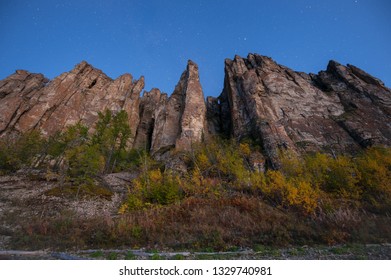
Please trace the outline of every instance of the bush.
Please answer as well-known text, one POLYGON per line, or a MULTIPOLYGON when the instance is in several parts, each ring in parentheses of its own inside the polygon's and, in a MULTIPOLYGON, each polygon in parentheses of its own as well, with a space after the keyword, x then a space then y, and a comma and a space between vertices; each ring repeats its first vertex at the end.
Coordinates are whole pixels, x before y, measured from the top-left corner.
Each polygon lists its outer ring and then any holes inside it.
POLYGON ((94 179, 100 175, 108 172, 124 170, 133 158, 127 149, 127 143, 130 137, 130 129, 127 120, 127 112, 121 111, 114 115, 107 109, 104 113, 99 113, 99 117, 94 134, 90 135, 86 126, 80 123, 69 127, 63 132, 58 133, 49 138, 46 150, 47 155, 51 158, 55 160, 54 171, 67 175, 67 179, 77 185, 85 184, 90 185, 94 183, 94 179))
POLYGON ((99 152, 98 146, 85 144, 78 146, 66 151, 66 158, 68 165, 67 174, 70 178, 76 185, 87 184, 93 184, 94 178, 103 172, 104 164, 104 160, 103 156, 99 152))
POLYGON ((302 158, 299 158, 295 153, 288 151, 281 151, 280 155, 281 169, 281 170, 287 178, 291 178, 300 177, 304 175, 305 171, 305 163, 302 158))
POLYGON ((0 175, 1 175, 18 170, 17 169, 17 167, 13 161, 12 156, 10 152, 10 147, 9 142, 4 139, 0 139, 0 175))
POLYGON ((250 148, 249 144, 239 144, 234 141, 226 141, 217 138, 215 139, 211 139, 206 143, 198 145, 189 157, 191 158, 193 169, 197 169, 200 174, 203 178, 216 178, 235 187, 241 187, 243 181, 247 181, 249 176, 250 166, 246 166, 246 159, 250 154, 250 148))
POLYGON ((30 132, 13 137, 9 136, 4 138, 0 140, 0 172, 5 173, 14 172, 22 168, 26 167, 30 167, 38 163, 39 156, 42 152, 46 144, 45 140, 44 140, 39 132, 34 130, 30 132))
POLYGON ((120 163, 126 160, 126 149, 131 136, 131 132, 128 121, 128 116, 126 112, 122 110, 115 115, 112 115, 111 111, 107 110, 103 113, 99 112, 99 118, 97 123, 95 132, 92 136, 92 144, 98 146, 101 154, 105 156, 105 165, 104 169, 106 174, 115 171, 119 171, 115 169, 120 163))
POLYGON ((181 183, 179 176, 174 174, 170 171, 162 173, 159 168, 146 172, 133 181, 133 185, 124 204, 120 208, 119 212, 123 213, 130 210, 135 210, 145 208, 154 205, 168 205, 180 201, 183 197, 184 193, 180 187, 181 183))
MULTIPOLYGON (((87 145, 89 140, 88 128, 80 123, 70 126, 63 132, 59 132, 49 137, 47 141, 46 154, 49 158, 54 160, 55 163, 50 166, 55 172, 61 171, 61 166, 64 169, 64 162, 67 152, 78 147, 82 145, 87 145)), ((62 170, 64 173, 68 170, 62 170)))
POLYGON ((292 207, 306 214, 313 214, 317 208, 319 196, 319 191, 316 187, 312 187, 310 183, 307 181, 298 177, 288 180, 285 177, 280 171, 275 171, 271 170, 266 173, 266 183, 261 190, 263 194, 277 206, 288 207, 292 207))
POLYGON ((358 185, 358 183, 361 177, 361 174, 354 159, 344 155, 340 155, 334 158, 326 154, 316 153, 317 154, 308 155, 304 158, 302 170, 301 172, 296 174, 293 178, 304 178, 314 186, 319 186, 324 191, 331 194, 337 198, 356 199, 360 198, 361 191, 358 185))
POLYGON ((327 180, 325 183, 324 187, 326 191, 336 194, 341 197, 347 198, 358 199, 360 198, 361 191, 357 184, 361 178, 361 174, 357 168, 355 164, 349 157, 345 156, 338 156, 336 159, 331 161, 328 172, 327 180))
POLYGON ((304 159, 304 165, 305 175, 310 181, 314 185, 320 186, 322 187, 326 186, 328 179, 330 175, 330 166, 333 159, 330 155, 319 153, 315 153, 317 154, 307 155, 304 159))
POLYGON ((379 212, 391 212, 391 149, 389 148, 372 147, 368 149, 357 158, 358 171, 362 174, 358 183, 361 188, 363 201, 368 205, 370 209, 379 212))

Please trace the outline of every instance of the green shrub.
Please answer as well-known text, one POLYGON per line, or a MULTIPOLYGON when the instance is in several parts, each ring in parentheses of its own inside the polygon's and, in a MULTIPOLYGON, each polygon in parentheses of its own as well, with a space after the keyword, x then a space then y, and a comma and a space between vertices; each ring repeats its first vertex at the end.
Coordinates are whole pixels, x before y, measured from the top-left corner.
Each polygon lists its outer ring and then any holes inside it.
POLYGON ((95 132, 92 136, 92 144, 98 146, 101 153, 105 158, 105 168, 104 166, 105 173, 109 173, 115 171, 117 166, 126 160, 126 149, 131 136, 131 132, 126 111, 121 111, 114 115, 108 109, 103 113, 99 112, 99 118, 97 123, 95 132))
POLYGON ((66 159, 68 163, 68 168, 67 173, 71 180, 78 185, 85 184, 92 184, 94 178, 102 172, 104 167, 104 160, 103 156, 99 152, 98 146, 92 145, 88 145, 84 144, 73 148, 66 151, 66 159))
POLYGON ((281 151, 280 154, 281 170, 287 178, 290 178, 301 177, 304 175, 305 171, 305 167, 304 162, 299 156, 292 152, 288 151, 281 151))
POLYGON ((141 188, 142 193, 144 201, 148 203, 165 205, 173 203, 180 200, 181 196, 180 183, 180 178, 176 175, 169 171, 162 173, 159 169, 150 171, 146 174, 147 175, 142 177, 140 181, 136 181, 136 188, 141 188), (141 186, 137 186, 138 183, 141 186))
POLYGON ((16 171, 18 167, 13 160, 13 158, 11 152, 9 152, 13 149, 10 147, 9 142, 4 139, 0 139, 0 175, 2 175, 11 172, 16 171))
MULTIPOLYGON (((61 167, 65 169, 64 162, 66 157, 66 153, 75 148, 82 145, 88 145, 89 137, 88 132, 88 128, 80 123, 70 126, 63 132, 58 132, 53 135, 49 137, 47 141, 46 154, 50 159, 54 159, 55 163, 49 167, 55 172, 60 171, 61 167)), ((67 170, 61 170, 66 171, 67 170)))
POLYGON ((241 188, 243 182, 248 182, 250 167, 248 164, 248 158, 251 152, 249 144, 243 143, 237 143, 234 141, 227 141, 216 138, 215 139, 211 139, 206 143, 198 145, 190 156, 193 168, 204 178, 216 178, 229 184, 234 187, 241 188))
POLYGON ((133 181, 132 189, 129 193, 127 198, 124 203, 119 209, 119 213, 124 213, 128 211, 140 209, 148 207, 152 205, 169 205, 178 202, 182 199, 184 194, 181 188, 181 181, 178 175, 176 175, 169 171, 162 173, 159 168, 154 170, 148 171, 143 174, 133 181))
POLYGON ((0 172, 5 173, 14 172, 24 167, 31 167, 38 163, 39 157, 43 150, 46 145, 45 141, 39 132, 34 130, 14 137, 8 136, 0 140, 0 172))

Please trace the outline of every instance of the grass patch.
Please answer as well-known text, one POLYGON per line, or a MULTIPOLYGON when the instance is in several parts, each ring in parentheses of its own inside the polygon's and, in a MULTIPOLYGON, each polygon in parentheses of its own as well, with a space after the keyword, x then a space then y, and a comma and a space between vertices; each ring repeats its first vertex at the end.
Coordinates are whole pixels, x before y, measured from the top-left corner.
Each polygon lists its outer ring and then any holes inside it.
POLYGON ((100 258, 104 256, 102 255, 104 255, 102 251, 97 251, 92 253, 91 252, 90 257, 95 258, 100 258))
POLYGON ((125 256, 125 260, 136 260, 137 258, 137 256, 132 252, 130 251, 126 253, 125 256))
POLYGON ((154 254, 149 258, 152 260, 164 260, 164 257, 159 255, 159 254, 156 253, 154 254))
POLYGON ((185 260, 185 257, 184 256, 180 254, 177 254, 175 255, 170 259, 175 260, 185 260))
MULTIPOLYGON (((321 244, 330 245, 350 242, 369 243, 389 242, 391 234, 391 219, 383 216, 379 217, 360 212, 338 211, 331 211, 315 217, 301 216, 297 213, 273 207, 265 203, 263 199, 241 194, 218 199, 204 198, 192 198, 184 199, 181 203, 130 212, 115 218, 109 216, 92 218, 82 218, 72 212, 63 212, 57 217, 51 217, 35 218, 17 222, 23 222, 22 229, 12 236, 13 248, 44 249, 48 247, 55 248, 117 248, 126 246, 133 248, 154 248, 147 251, 154 254, 165 248, 170 248, 177 251, 186 250, 201 252, 235 251, 239 248, 252 248, 258 255, 270 255, 279 257, 277 248, 289 246, 297 246, 321 244)), ((290 254, 300 254, 300 248, 290 254)), ((129 253, 129 259, 134 257, 129 253)))
POLYGON ((114 252, 112 252, 108 254, 106 258, 108 259, 106 260, 117 260, 118 258, 118 253, 114 252))

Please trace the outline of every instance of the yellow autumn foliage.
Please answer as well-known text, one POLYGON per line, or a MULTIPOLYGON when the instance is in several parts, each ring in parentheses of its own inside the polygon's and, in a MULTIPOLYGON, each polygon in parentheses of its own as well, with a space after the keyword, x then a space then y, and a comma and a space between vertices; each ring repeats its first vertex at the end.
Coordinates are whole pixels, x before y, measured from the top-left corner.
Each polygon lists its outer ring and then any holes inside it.
POLYGON ((311 214, 315 212, 318 204, 319 194, 318 188, 312 186, 309 182, 304 179, 298 177, 293 179, 288 180, 281 171, 275 171, 271 170, 266 173, 266 183, 262 190, 265 196, 269 199, 273 201, 276 205, 280 205, 284 207, 293 207, 307 214, 311 214))

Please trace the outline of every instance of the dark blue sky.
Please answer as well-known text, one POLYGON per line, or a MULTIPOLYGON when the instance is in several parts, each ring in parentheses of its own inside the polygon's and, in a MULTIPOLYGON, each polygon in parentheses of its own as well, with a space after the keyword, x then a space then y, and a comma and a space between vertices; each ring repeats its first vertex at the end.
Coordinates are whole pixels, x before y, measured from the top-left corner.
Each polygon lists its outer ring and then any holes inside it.
POLYGON ((279 63, 298 71, 315 72, 325 69, 329 59, 355 65, 384 81, 387 86, 391 87, 391 0, 331 0, 327 1, 305 0, 188 0, 169 1, 149 0, 56 1, 52 0, 0 0, 0 80, 20 69, 43 73, 48 79, 70 70, 83 59, 87 61, 113 78, 127 72, 138 78, 144 74, 146 81, 146 91, 155 86, 168 93, 172 92, 189 58, 199 65, 201 81, 205 95, 218 95, 223 87, 224 58, 233 58, 235 54, 246 56, 250 52, 270 56, 279 63))

